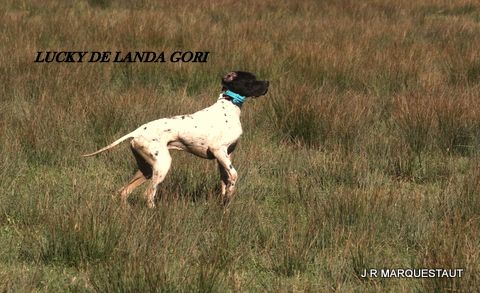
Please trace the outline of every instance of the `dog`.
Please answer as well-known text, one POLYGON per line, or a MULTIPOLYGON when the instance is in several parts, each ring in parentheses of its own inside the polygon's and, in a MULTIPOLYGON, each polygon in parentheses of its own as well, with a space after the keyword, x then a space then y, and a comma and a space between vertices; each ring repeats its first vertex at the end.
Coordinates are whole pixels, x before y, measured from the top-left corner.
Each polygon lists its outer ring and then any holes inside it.
POLYGON ((172 159, 168 150, 180 150, 188 152, 205 159, 216 159, 220 173, 221 181, 221 193, 224 206, 228 206, 235 192, 235 186, 238 176, 232 162, 232 154, 242 133, 242 128, 240 120, 241 108, 246 98, 256 98, 266 94, 269 86, 269 81, 257 79, 255 75, 249 72, 241 71, 233 71, 225 75, 221 80, 222 90, 216 103, 204 109, 189 115, 182 115, 154 120, 143 125, 115 141, 109 145, 94 152, 82 156, 87 157, 96 155, 112 148, 130 138, 131 149, 137 163, 138 169, 131 181, 119 190, 122 201, 126 203, 129 195, 135 188, 151 178, 151 183, 145 192, 149 208, 155 208, 155 198, 159 185, 165 178, 170 168, 172 159))

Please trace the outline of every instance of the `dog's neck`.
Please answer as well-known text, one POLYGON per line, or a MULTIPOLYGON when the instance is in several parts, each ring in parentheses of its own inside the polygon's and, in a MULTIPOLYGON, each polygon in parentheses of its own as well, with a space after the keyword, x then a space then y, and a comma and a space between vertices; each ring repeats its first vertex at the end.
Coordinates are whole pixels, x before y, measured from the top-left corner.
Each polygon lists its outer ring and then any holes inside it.
POLYGON ((231 91, 227 90, 226 90, 222 92, 219 97, 218 100, 222 100, 223 99, 229 101, 236 106, 240 108, 242 106, 246 99, 246 97, 231 91))

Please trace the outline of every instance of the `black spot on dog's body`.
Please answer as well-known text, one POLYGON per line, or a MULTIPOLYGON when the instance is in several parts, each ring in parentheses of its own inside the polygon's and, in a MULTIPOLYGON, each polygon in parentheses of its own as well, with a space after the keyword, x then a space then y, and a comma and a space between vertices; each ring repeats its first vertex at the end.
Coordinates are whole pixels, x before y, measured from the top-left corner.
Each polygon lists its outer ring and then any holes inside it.
POLYGON ((182 115, 181 118, 182 120, 185 119, 185 115, 182 115))
POLYGON ((158 156, 158 151, 156 151, 155 154, 155 156, 158 156))
POLYGON ((172 129, 167 129, 163 132, 170 132, 171 130, 172 129))
POLYGON ((229 169, 233 169, 233 165, 231 163, 229 166, 229 169))
POLYGON ((144 130, 148 129, 146 128, 148 127, 144 127, 144 130))

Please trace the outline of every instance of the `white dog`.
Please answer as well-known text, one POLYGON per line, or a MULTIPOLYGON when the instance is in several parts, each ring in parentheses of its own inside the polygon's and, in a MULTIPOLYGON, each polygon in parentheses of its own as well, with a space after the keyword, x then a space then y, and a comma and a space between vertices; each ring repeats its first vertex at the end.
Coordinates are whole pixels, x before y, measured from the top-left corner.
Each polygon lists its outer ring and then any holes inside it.
POLYGON ((241 107, 246 97, 258 97, 267 94, 269 82, 256 80, 256 76, 248 72, 236 71, 226 74, 222 79, 223 90, 216 103, 209 107, 189 115, 183 115, 156 120, 143 125, 132 132, 120 138, 111 144, 93 153, 82 155, 86 157, 95 155, 114 147, 124 141, 131 138, 131 148, 136 160, 139 169, 132 180, 120 190, 121 199, 126 202, 129 194, 137 187, 151 178, 151 183, 146 192, 148 207, 155 208, 155 196, 157 192, 158 185, 163 181, 169 170, 171 163, 170 149, 186 151, 203 158, 217 160, 221 177, 223 203, 227 205, 232 198, 235 190, 235 185, 238 175, 232 164, 231 155, 242 132, 240 117, 241 107))

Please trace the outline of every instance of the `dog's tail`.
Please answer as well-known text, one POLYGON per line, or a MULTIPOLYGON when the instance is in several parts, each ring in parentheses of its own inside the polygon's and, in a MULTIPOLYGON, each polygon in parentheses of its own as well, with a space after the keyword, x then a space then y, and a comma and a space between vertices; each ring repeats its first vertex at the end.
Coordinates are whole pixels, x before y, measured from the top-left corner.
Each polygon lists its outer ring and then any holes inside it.
POLYGON ((98 150, 92 153, 81 155, 84 157, 88 157, 96 155, 105 151, 109 149, 114 147, 127 139, 132 138, 135 136, 136 132, 136 130, 120 138, 109 145, 98 150))

